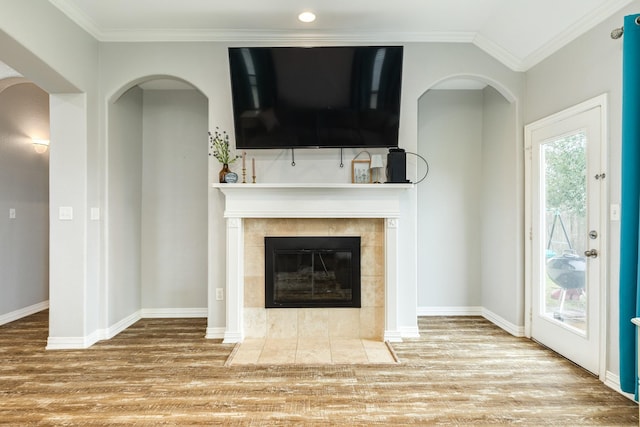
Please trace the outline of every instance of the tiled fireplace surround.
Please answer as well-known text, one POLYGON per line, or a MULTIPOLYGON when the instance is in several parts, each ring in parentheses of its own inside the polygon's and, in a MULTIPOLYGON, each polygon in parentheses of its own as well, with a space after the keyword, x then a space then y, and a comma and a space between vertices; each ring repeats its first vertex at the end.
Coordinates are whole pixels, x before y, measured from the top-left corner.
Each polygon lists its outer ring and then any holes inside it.
POLYGON ((402 340, 397 325, 397 291, 398 219, 400 212, 400 194, 411 185, 339 184, 212 184, 225 195, 226 241, 226 326, 224 341, 229 343, 242 342, 245 338, 290 338, 314 336, 356 338, 396 341, 402 340), (362 308, 298 308, 264 309, 264 236, 307 236, 360 236, 362 240, 361 248, 362 308))
POLYGON ((245 337, 253 338, 336 337, 361 338, 382 340, 384 325, 384 220, 363 218, 353 219, 321 218, 317 219, 296 218, 284 219, 261 219, 248 219, 244 220, 245 252, 245 261, 244 322, 245 337), (361 308, 297 308, 265 309, 264 244, 264 236, 361 236, 361 308))

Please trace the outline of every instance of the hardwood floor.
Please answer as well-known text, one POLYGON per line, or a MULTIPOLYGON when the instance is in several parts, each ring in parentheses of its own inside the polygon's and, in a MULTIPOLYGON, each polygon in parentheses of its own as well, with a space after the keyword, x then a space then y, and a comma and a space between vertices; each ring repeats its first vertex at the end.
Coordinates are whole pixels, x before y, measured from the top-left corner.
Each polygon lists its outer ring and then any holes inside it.
POLYGON ((0 327, 0 424, 16 426, 39 425, 378 425, 485 425, 516 424, 530 426, 624 426, 638 425, 638 406, 607 387, 591 375, 529 340, 513 337, 480 317, 419 318, 421 337, 393 345, 401 363, 394 365, 351 365, 223 366, 234 346, 203 338, 205 319, 150 319, 140 321, 113 339, 80 351, 44 351, 47 335, 47 313, 43 312, 0 327))

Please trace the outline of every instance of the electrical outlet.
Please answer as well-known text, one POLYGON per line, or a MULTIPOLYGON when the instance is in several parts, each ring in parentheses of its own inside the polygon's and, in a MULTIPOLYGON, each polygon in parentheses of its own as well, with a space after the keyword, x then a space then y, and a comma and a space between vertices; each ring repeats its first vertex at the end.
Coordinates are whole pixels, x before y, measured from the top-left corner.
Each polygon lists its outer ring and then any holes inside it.
POLYGON ((224 292, 223 288, 216 288, 216 300, 218 301, 222 301, 224 298, 224 292))
POLYGON ((11 219, 15 219, 16 217, 16 209, 14 208, 10 208, 9 211, 9 218, 11 219))

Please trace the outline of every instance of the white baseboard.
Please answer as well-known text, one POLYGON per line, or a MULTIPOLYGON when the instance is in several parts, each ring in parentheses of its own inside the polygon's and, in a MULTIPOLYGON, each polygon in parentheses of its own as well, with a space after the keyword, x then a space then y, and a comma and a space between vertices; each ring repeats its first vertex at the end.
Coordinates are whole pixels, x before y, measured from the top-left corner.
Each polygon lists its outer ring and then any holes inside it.
POLYGON ((208 311, 206 307, 204 308, 145 308, 141 310, 141 318, 204 318, 208 317, 208 311))
POLYGON ((482 316, 483 311, 483 307, 439 307, 441 306, 435 307, 417 307, 417 315, 420 316, 482 316))
POLYGON ((402 342, 402 335, 401 331, 397 330, 398 331, 389 330, 385 330, 384 333, 383 340, 389 342, 402 342))
MULTIPOLYGON (((85 337, 48 337, 46 350, 81 349, 87 348, 101 340, 107 340, 114 337, 131 326, 142 318, 196 318, 207 317, 207 308, 170 308, 166 309, 143 309, 135 312, 105 329, 100 329, 85 337)), ((222 338, 224 334, 224 328, 220 328, 223 332, 217 331, 211 333, 216 335, 211 338, 222 338)), ((209 329, 216 329, 214 328, 208 328, 207 335, 209 335, 209 329)))
POLYGON ((466 307, 417 307, 417 316, 481 316, 512 335, 519 337, 524 337, 524 326, 518 326, 508 321, 483 307, 477 306, 470 306, 466 307))
POLYGON ((223 337, 223 343, 227 344, 228 343, 241 343, 244 339, 244 334, 241 332, 224 332, 223 337))
POLYGON ((100 335, 100 339, 103 340, 111 339, 141 319, 141 312, 137 311, 128 316, 112 325, 106 329, 102 329, 100 335))
POLYGON ((621 390, 620 385, 619 376, 609 371, 607 371, 605 375, 604 384, 624 396, 633 401, 635 401, 635 398, 633 394, 625 392, 621 390))
POLYGON ((519 326, 512 323, 497 315, 489 310, 483 309, 482 312, 482 317, 483 317, 502 329, 514 336, 519 337, 524 337, 525 335, 524 326, 519 326))
POLYGON ((400 336, 403 338, 419 338, 420 336, 418 325, 414 327, 401 327, 399 328, 400 336))
POLYGON ((2 325, 18 320, 22 318, 36 313, 49 308, 49 300, 38 303, 1 315, 0 316, 0 325, 2 325))
POLYGON ((205 339, 224 339, 225 337, 225 327, 207 327, 205 337, 205 339))
POLYGON ((48 337, 47 341, 46 350, 70 350, 85 349, 90 347, 94 344, 99 341, 99 331, 97 331, 85 337, 48 337))

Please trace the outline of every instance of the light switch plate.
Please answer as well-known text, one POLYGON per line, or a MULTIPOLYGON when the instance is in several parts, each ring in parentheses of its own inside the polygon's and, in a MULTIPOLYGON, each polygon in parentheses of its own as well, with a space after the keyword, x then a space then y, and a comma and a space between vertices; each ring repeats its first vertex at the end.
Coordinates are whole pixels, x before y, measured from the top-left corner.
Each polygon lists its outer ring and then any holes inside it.
POLYGON ((16 209, 14 208, 10 208, 9 211, 9 218, 11 219, 15 219, 16 217, 16 209))
POLYGON ((90 211, 90 219, 93 220, 99 220, 100 218, 100 209, 96 207, 92 207, 90 211))
POLYGON ((72 220, 73 218, 73 208, 71 207, 59 207, 59 219, 62 220, 72 220))
POLYGON ((613 221, 619 221, 620 219, 620 205, 618 204, 611 204, 610 207, 610 220, 613 221))
POLYGON ((222 301, 224 298, 224 293, 223 288, 216 288, 216 300, 218 301, 222 301))

